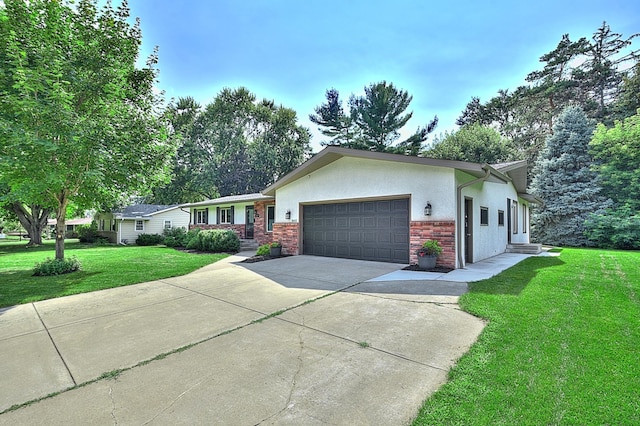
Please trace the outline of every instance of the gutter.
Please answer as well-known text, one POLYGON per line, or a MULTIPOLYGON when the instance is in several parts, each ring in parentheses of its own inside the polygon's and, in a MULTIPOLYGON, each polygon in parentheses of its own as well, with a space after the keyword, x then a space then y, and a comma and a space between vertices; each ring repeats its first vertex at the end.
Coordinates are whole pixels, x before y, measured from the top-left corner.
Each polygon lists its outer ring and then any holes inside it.
POLYGON ((462 217, 461 206, 462 190, 464 188, 486 180, 490 177, 491 173, 491 168, 486 164, 482 167, 485 172, 484 176, 468 182, 458 185, 457 190, 457 196, 456 200, 457 204, 457 244, 458 262, 459 268, 464 268, 464 261, 461 248, 462 246, 462 235, 464 231, 464 226, 462 226, 462 217))

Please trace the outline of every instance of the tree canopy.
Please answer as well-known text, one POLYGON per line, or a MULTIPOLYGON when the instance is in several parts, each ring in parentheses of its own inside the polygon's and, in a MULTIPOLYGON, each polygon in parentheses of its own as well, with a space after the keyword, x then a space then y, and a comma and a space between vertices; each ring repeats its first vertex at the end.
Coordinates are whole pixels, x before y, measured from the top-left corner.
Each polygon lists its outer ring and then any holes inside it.
POLYGON ((144 190, 167 178, 168 164, 176 151, 172 140, 167 138, 168 128, 158 114, 162 99, 155 91, 157 52, 150 55, 144 68, 136 68, 141 40, 139 21, 132 25, 128 21, 130 16, 126 0, 115 10, 109 2, 99 10, 96 0, 81 0, 74 4, 62 1, 32 0, 5 0, 0 12, 0 131, 2 152, 0 181, 10 189, 2 198, 5 203, 19 202, 53 208, 56 212, 56 258, 63 259, 66 208, 71 200, 83 207, 112 205, 125 194, 144 190))
POLYGON ((588 119, 582 110, 576 107, 568 107, 559 117, 553 128, 554 132, 552 136, 548 137, 534 169, 534 178, 531 185, 531 192, 544 201, 544 205, 535 208, 531 223, 533 232, 538 241, 548 244, 567 246, 584 246, 589 244, 584 234, 584 223, 591 213, 604 212, 611 204, 602 194, 597 174, 590 169, 592 161, 589 151, 589 145, 594 129, 594 122, 588 119))
POLYGON ((224 88, 213 101, 202 108, 191 98, 180 98, 177 103, 168 107, 168 114, 179 137, 180 145, 174 166, 174 177, 168 184, 156 187, 150 201, 168 204, 190 202, 222 196, 258 192, 301 164, 310 154, 310 135, 307 129, 298 125, 296 113, 291 109, 276 105, 273 101, 266 100, 258 101, 255 95, 245 88, 241 87, 236 89, 224 88))
POLYGON ((429 133, 434 131, 438 121, 437 116, 423 128, 419 127, 408 139, 398 142, 400 131, 412 117, 413 112, 406 112, 413 98, 406 91, 396 88, 393 84, 384 81, 377 83, 373 83, 364 88, 365 94, 361 96, 352 95, 349 99, 349 114, 345 112, 340 101, 338 91, 334 89, 328 90, 326 94, 327 102, 315 108, 315 113, 309 116, 310 120, 319 126, 320 131, 333 139, 321 143, 325 145, 337 145, 349 148, 416 155, 421 151, 429 133))

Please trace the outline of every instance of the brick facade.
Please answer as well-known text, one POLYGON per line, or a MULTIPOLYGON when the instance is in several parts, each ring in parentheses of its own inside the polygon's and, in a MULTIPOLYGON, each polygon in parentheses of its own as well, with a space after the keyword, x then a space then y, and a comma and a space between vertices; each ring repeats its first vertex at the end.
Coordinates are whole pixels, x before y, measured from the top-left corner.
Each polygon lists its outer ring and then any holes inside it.
POLYGON ((254 204, 255 213, 254 224, 254 238, 258 243, 259 245, 263 245, 272 242, 273 238, 273 232, 267 232, 266 222, 267 220, 267 205, 274 205, 274 203, 271 199, 266 201, 256 201, 254 204))
POLYGON ((282 223, 274 223, 273 228, 273 237, 274 241, 279 241, 282 245, 282 254, 296 255, 299 254, 299 234, 300 228, 299 223, 287 222, 282 223))
POLYGON ((425 240, 430 239, 437 240, 443 248, 443 253, 437 258, 437 265, 442 267, 455 268, 456 261, 455 246, 455 221, 412 221, 410 224, 410 263, 417 263, 417 257, 416 252, 422 245, 425 240))

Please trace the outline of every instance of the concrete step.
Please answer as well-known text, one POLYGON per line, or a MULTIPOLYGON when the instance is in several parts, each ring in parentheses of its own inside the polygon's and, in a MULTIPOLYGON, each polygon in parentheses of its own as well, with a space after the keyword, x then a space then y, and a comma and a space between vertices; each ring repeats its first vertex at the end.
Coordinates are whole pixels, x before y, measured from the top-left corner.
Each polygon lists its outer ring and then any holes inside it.
POLYGON ((506 252, 508 253, 531 254, 537 254, 541 253, 542 249, 541 244, 525 243, 513 243, 507 245, 506 252))
POLYGON ((257 250, 259 246, 257 241, 254 239, 240 239, 240 250, 242 251, 257 250))

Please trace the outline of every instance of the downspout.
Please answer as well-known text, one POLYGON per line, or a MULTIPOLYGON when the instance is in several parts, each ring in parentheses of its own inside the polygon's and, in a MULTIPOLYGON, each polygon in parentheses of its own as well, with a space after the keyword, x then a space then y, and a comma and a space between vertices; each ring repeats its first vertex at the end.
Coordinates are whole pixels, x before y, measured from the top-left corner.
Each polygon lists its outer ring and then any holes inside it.
POLYGON ((118 225, 118 230, 117 234, 118 244, 122 245, 126 245, 122 242, 121 237, 121 230, 124 219, 124 217, 121 217, 121 222, 119 226, 118 225))
POLYGON ((489 178, 491 173, 491 169, 486 165, 482 169, 486 171, 484 176, 468 182, 458 185, 457 190, 457 224, 458 228, 457 237, 457 244, 458 262, 459 268, 464 268, 464 263, 462 253, 462 235, 464 231, 464 227, 462 225, 462 214, 461 209, 462 199, 462 189, 480 182, 482 182, 489 178))

